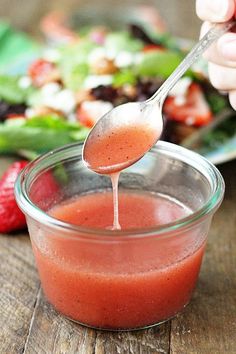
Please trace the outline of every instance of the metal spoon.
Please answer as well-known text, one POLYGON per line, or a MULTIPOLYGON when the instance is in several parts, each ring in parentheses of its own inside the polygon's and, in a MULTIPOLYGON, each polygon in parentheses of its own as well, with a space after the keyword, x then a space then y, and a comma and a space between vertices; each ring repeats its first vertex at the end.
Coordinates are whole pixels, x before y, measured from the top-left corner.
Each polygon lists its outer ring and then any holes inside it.
MULTIPOLYGON (((130 159, 126 159, 126 149, 124 149, 124 160, 119 162, 119 170, 126 168, 141 158, 159 138, 162 132, 163 127, 162 108, 165 98, 170 90, 187 70, 211 44, 232 27, 236 22, 232 20, 226 23, 217 24, 208 31, 202 39, 198 42, 184 59, 151 98, 143 102, 133 102, 124 104, 116 107, 99 119, 90 132, 84 144, 83 153, 83 159, 86 165, 91 169, 99 173, 112 173, 117 171, 117 164, 114 166, 96 166, 91 163, 89 151, 92 145, 91 144, 96 144, 105 136, 122 128, 137 127, 144 127, 154 129, 155 133, 153 141, 150 142, 143 146, 142 151, 137 151, 137 154, 130 159)), ((116 144, 120 140, 112 139, 112 135, 109 143, 112 152, 112 144, 116 144)), ((93 150, 97 151, 95 145, 93 150)))

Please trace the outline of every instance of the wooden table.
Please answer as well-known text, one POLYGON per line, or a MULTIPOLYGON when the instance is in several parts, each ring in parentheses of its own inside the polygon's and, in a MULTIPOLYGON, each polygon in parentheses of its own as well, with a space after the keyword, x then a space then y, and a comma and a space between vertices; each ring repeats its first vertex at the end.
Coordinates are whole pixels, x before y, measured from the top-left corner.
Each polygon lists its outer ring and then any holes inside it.
MULTIPOLYGON (((214 218, 213 224, 210 232, 208 245, 197 288, 190 304, 183 312, 174 319, 158 327, 142 331, 117 333, 97 331, 80 326, 62 317, 46 301, 41 290, 37 272, 35 266, 28 235, 24 233, 12 235, 0 235, 0 354, 44 354, 64 353, 69 354, 121 354, 125 353, 136 354, 169 354, 236 354, 236 161, 221 165, 220 169, 226 181, 226 194, 223 204, 214 218)), ((1 158, 0 163, 1 172, 5 169, 10 160, 1 158)))

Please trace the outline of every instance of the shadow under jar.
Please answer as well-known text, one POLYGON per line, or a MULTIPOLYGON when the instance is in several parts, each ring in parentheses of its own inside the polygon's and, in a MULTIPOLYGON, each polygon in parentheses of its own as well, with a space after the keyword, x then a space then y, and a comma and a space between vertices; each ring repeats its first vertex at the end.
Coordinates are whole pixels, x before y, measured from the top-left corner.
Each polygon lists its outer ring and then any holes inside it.
POLYGON ((111 183, 108 177, 95 174, 85 167, 81 158, 82 144, 69 145, 44 155, 28 165, 18 178, 15 189, 18 204, 25 214, 38 270, 44 292, 49 302, 62 314, 79 323, 96 328, 114 330, 123 330, 143 328, 161 323, 174 316, 183 309, 189 301, 197 280, 206 243, 207 235, 213 215, 221 203, 224 192, 224 182, 218 170, 210 163, 200 156, 181 147, 161 141, 136 164, 123 171, 120 177, 119 188, 120 192, 149 193, 174 200, 192 212, 186 216, 170 223, 150 227, 125 229, 117 231, 76 225, 54 218, 50 212, 56 206, 88 193, 111 190, 111 183))

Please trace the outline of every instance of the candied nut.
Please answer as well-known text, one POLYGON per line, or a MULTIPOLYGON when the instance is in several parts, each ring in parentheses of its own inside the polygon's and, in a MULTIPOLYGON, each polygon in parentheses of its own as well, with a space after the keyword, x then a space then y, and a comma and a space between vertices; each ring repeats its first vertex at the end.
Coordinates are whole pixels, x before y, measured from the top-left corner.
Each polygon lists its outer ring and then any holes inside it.
POLYGON ((79 91, 75 93, 75 96, 76 104, 78 104, 78 105, 85 101, 90 101, 94 100, 94 98, 91 92, 91 90, 85 89, 80 89, 79 91))
POLYGON ((91 64, 91 72, 97 75, 101 75, 112 74, 118 71, 118 69, 114 63, 114 61, 110 59, 106 58, 100 58, 100 59, 96 61, 97 62, 91 64))
POLYGON ((134 98, 137 96, 137 90, 135 86, 129 85, 124 85, 122 89, 122 93, 128 97, 133 99, 134 98))

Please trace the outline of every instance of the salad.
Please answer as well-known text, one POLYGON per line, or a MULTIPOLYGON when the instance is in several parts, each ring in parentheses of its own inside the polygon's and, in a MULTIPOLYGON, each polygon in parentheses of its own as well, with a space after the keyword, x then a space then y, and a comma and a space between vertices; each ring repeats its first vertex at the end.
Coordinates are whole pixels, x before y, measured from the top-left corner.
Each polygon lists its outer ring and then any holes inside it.
MULTIPOLYGON (((131 24, 118 32, 104 26, 92 26, 73 31, 67 27, 57 31, 57 40, 50 45, 39 44, 25 36, 20 43, 29 46, 22 51, 21 64, 13 63, 9 58, 9 65, 0 66, 0 153, 15 153, 30 158, 59 146, 76 141, 83 141, 91 128, 100 117, 117 105, 128 102, 145 100, 153 94, 181 61, 187 53, 182 44, 165 32, 144 28, 135 24, 131 24)), ((219 93, 209 84, 204 61, 193 66, 170 92, 163 106, 163 113, 165 124, 163 139, 183 145, 189 137, 215 124, 216 116, 226 110, 231 112, 227 98, 219 93)), ((11 35, 7 43, 11 43, 19 34, 11 30, 11 35)), ((0 25, 0 45, 4 54, 4 43, 0 25)), ((208 133, 206 140, 210 138, 208 133)))

